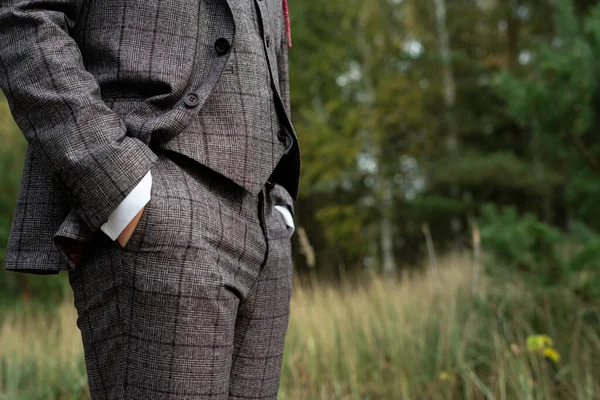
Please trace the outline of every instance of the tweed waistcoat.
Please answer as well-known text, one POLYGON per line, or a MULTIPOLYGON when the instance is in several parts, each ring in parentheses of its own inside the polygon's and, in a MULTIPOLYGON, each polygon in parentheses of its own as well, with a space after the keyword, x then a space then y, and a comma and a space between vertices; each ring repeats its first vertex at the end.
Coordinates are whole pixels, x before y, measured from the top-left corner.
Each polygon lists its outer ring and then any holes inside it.
POLYGON ((246 189, 256 196, 274 170, 286 149, 286 143, 280 105, 274 91, 274 84, 279 82, 277 69, 269 71, 268 52, 274 51, 274 47, 286 39, 284 30, 279 26, 271 26, 272 21, 282 22, 284 16, 280 4, 272 1, 264 2, 264 12, 274 14, 268 18, 262 18, 254 0, 229 0, 235 24, 235 38, 231 44, 229 58, 219 79, 197 115, 182 134, 165 143, 160 144, 161 148, 172 150, 185 155, 218 172, 246 189))

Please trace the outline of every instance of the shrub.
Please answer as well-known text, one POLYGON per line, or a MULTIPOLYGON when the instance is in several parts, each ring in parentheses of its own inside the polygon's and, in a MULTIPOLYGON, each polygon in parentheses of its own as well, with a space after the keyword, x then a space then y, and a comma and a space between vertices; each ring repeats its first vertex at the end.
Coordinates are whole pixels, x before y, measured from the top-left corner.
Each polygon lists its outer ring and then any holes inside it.
POLYGON ((493 205, 489 204, 482 208, 481 231, 483 248, 490 257, 486 270, 492 277, 510 279, 517 274, 533 287, 544 288, 566 287, 587 300, 600 300, 600 275, 598 267, 600 256, 600 236, 580 222, 572 222, 568 230, 563 231, 539 220, 537 216, 531 213, 519 214, 513 206, 500 209, 493 205))

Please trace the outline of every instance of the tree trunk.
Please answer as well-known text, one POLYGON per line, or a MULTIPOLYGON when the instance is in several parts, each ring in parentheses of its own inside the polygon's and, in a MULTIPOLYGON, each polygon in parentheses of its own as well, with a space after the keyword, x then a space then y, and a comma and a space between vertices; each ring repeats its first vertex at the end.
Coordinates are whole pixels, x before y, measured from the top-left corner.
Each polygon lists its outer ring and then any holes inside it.
POLYGON ((447 10, 445 0, 433 0, 435 7, 436 24, 438 35, 439 52, 442 63, 444 101, 446 112, 447 146, 450 151, 456 151, 458 143, 456 124, 452 115, 456 100, 456 84, 452 65, 451 52, 450 37, 447 24, 447 10))
MULTIPOLYGON (((384 274, 394 273, 397 268, 394 255, 394 230, 392 225, 393 201, 389 197, 390 180, 385 175, 382 158, 384 141, 374 138, 377 134, 378 126, 371 125, 364 128, 362 141, 366 153, 371 155, 377 162, 378 168, 373 177, 375 181, 374 195, 382 216, 379 227, 380 234, 381 262, 384 274)), ((373 104, 377 94, 375 89, 372 66, 377 64, 374 59, 373 48, 366 36, 366 31, 369 19, 373 17, 373 12, 378 10, 377 5, 370 3, 364 3, 362 10, 357 31, 357 41, 360 52, 360 60, 364 90, 368 95, 368 101, 364 105, 366 113, 370 115, 376 111, 373 104)))
MULTIPOLYGON (((435 6, 436 26, 438 34, 438 38, 439 52, 442 64, 443 80, 443 90, 445 110, 445 127, 447 132, 446 139, 447 150, 450 156, 456 156, 458 151, 459 142, 458 137, 458 129, 454 113, 456 101, 456 85, 452 62, 452 54, 447 19, 447 9, 445 0, 433 0, 435 6)), ((455 237, 456 242, 459 243, 459 239, 460 231, 453 229, 455 225, 451 223, 451 229, 455 237)), ((457 197, 461 191, 456 191, 451 197, 457 197)), ((456 251, 459 250, 457 245, 456 251)))
POLYGON ((509 71, 513 71, 517 65, 518 57, 518 42, 520 25, 519 21, 514 15, 513 8, 511 0, 504 0, 506 9, 506 20, 507 24, 506 35, 507 47, 506 58, 507 56, 506 66, 509 71))

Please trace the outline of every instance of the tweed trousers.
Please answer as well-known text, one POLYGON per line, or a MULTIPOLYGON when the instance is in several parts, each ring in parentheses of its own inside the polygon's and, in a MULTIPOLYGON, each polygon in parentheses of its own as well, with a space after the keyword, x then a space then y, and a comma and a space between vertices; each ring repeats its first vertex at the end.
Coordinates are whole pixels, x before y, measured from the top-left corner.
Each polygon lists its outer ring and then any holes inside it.
POLYGON ((91 399, 186 399, 277 399, 285 338, 289 319, 289 308, 292 290, 291 230, 275 207, 272 185, 266 185, 256 198, 244 189, 205 166, 172 152, 161 150, 151 170, 153 179, 151 197, 131 238, 124 248, 99 231, 82 262, 69 276, 78 314, 77 323, 82 335, 91 399))

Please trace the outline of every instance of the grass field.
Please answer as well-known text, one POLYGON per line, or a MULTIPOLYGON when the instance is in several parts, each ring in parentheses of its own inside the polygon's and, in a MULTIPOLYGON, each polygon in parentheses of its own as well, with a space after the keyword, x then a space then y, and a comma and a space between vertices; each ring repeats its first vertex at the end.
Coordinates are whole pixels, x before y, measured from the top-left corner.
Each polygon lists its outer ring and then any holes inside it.
MULTIPOLYGON (((406 277, 398 281, 365 280, 359 285, 295 287, 279 399, 301 400, 306 399, 535 399, 600 399, 600 309, 583 305, 566 293, 534 294, 517 282, 483 282, 476 296, 472 295, 469 260, 457 258, 447 260, 441 265, 438 281, 426 275, 406 277), (527 345, 528 336, 546 334, 554 340, 554 348, 561 358, 556 362, 527 345)), ((20 400, 39 399, 88 399, 81 343, 71 299, 52 312, 43 312, 35 308, 6 310, 0 319, 0 399, 20 400)))

